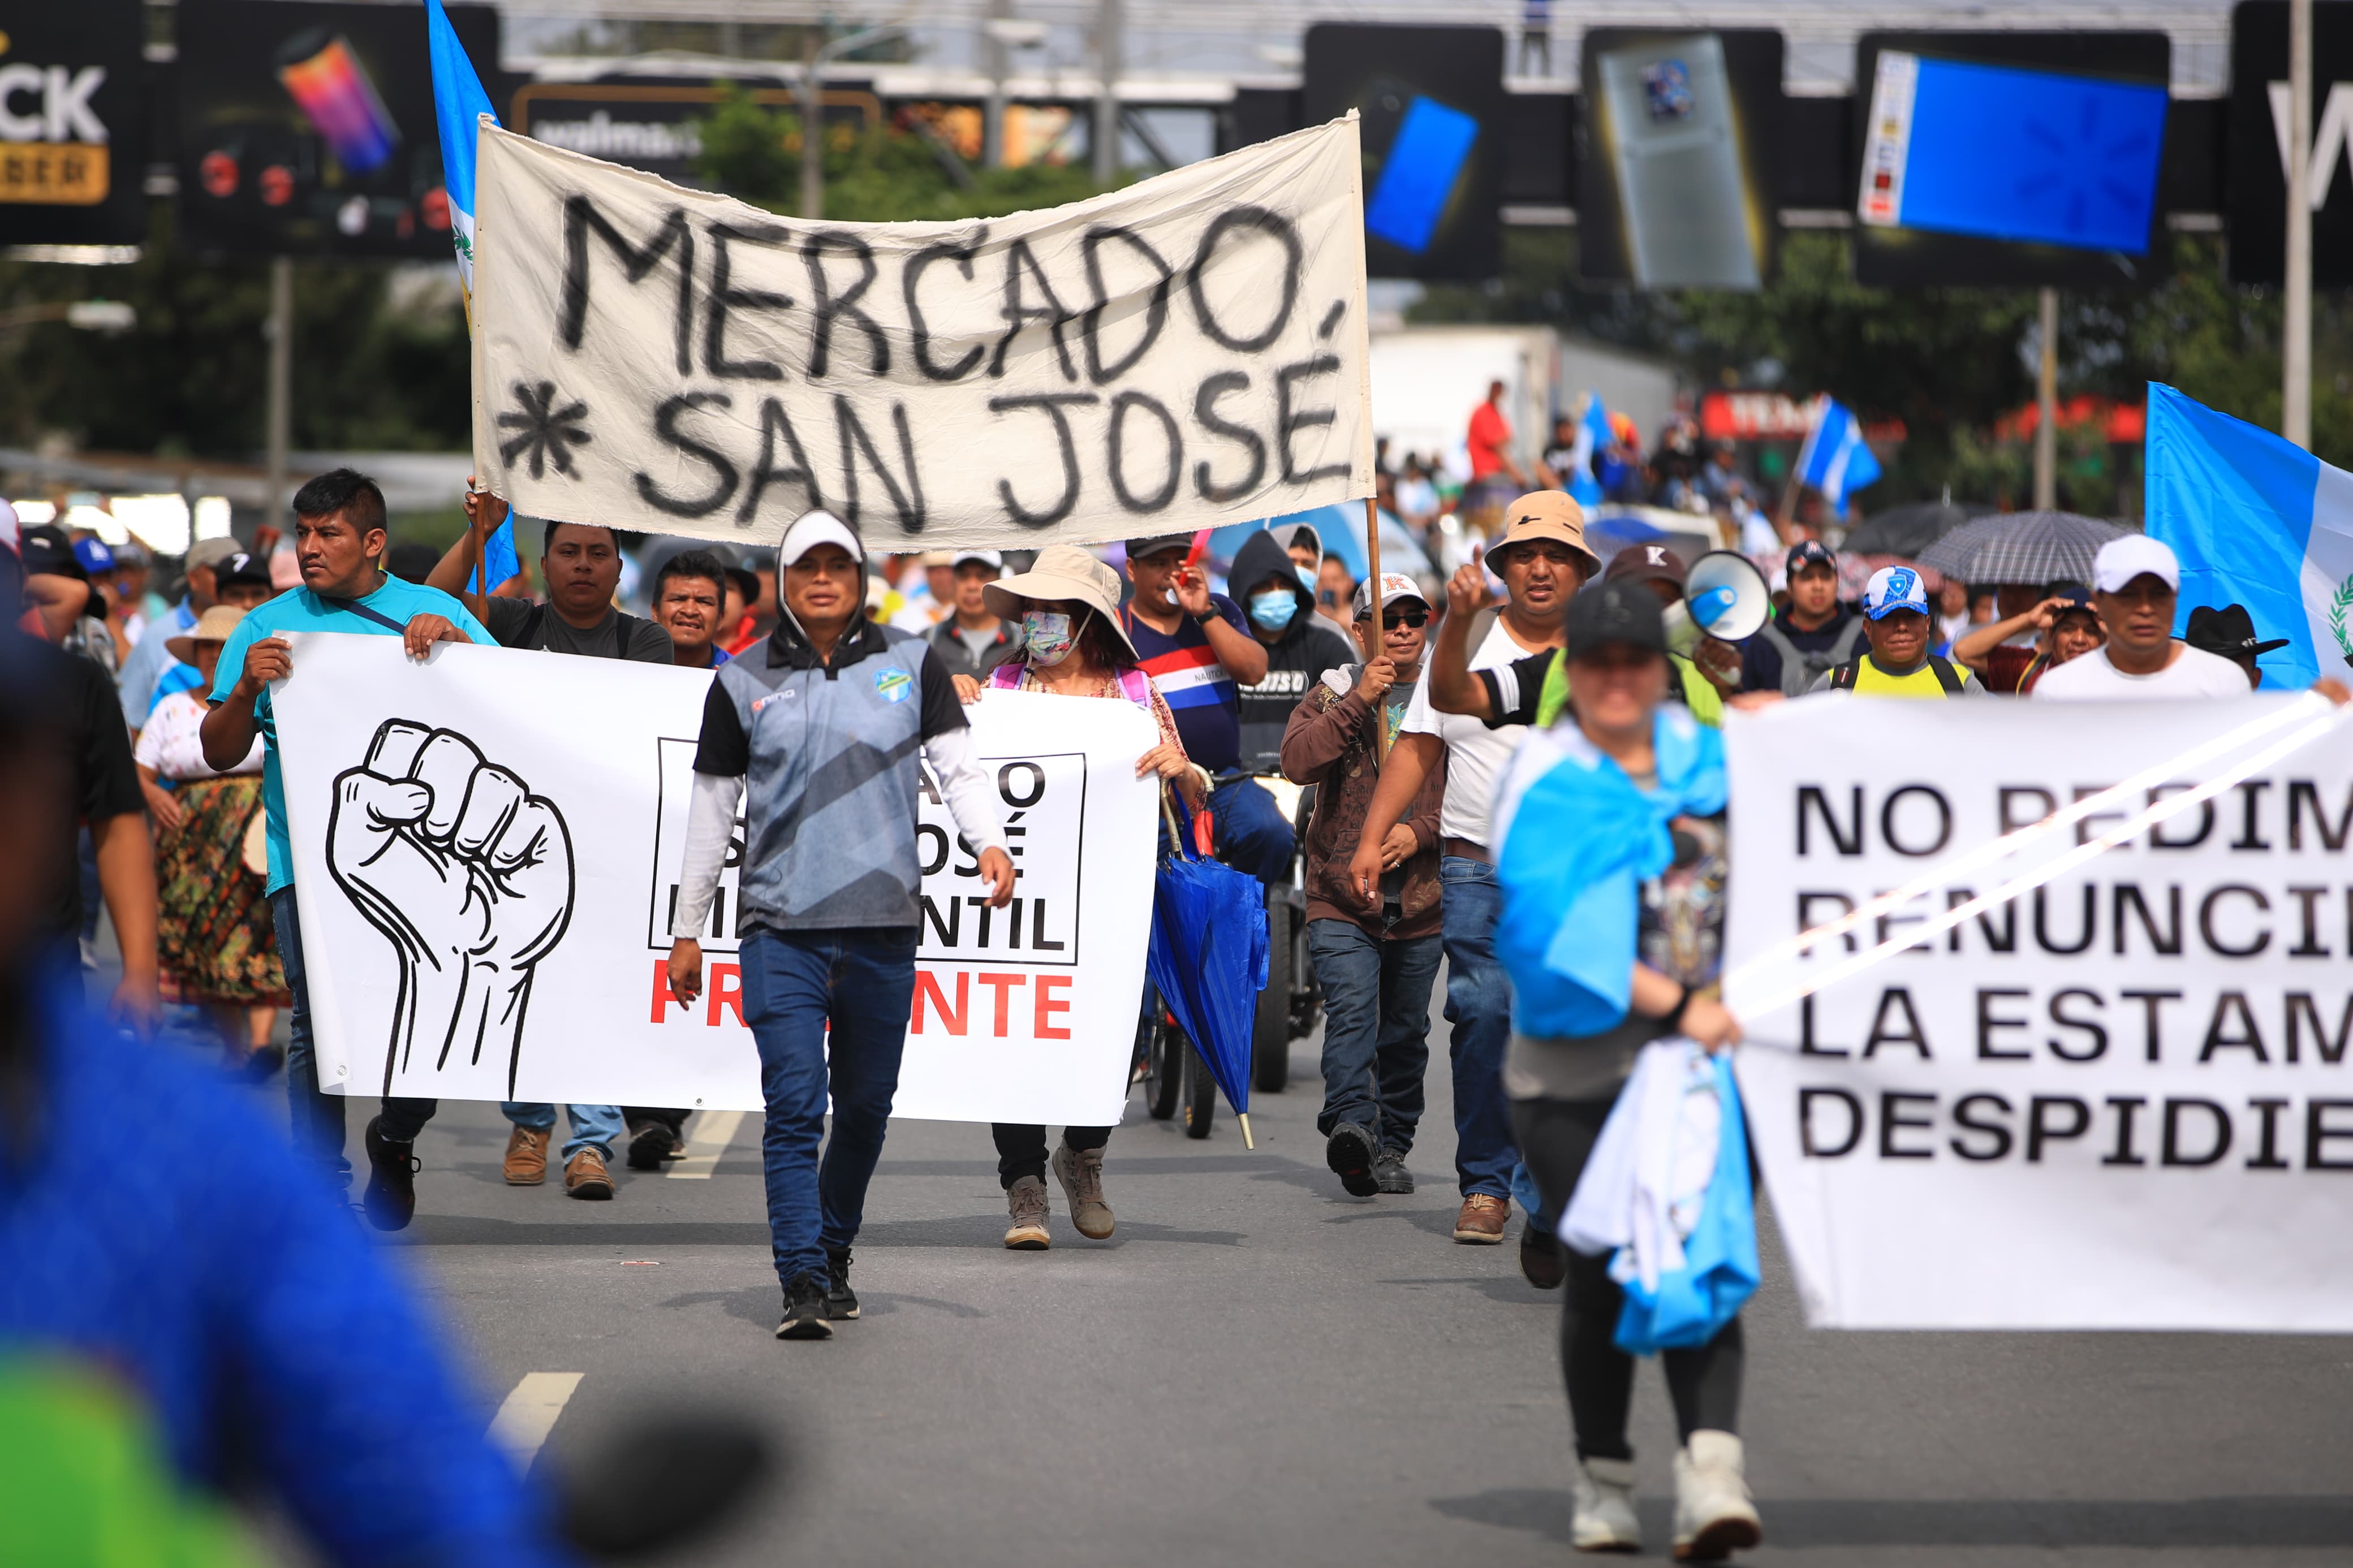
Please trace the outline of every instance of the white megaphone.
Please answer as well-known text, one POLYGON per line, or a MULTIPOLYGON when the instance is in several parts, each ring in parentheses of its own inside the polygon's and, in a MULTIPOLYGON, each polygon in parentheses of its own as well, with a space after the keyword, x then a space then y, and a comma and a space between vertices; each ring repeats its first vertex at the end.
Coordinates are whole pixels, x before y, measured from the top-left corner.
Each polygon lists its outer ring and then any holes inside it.
POLYGON ((1664 618, 1671 649, 1688 656, 1704 635, 1728 642, 1739 642, 1762 628, 1771 608, 1769 584, 1760 571, 1744 556, 1732 551, 1718 551, 1701 555, 1687 573, 1683 600, 1666 608, 1664 618))

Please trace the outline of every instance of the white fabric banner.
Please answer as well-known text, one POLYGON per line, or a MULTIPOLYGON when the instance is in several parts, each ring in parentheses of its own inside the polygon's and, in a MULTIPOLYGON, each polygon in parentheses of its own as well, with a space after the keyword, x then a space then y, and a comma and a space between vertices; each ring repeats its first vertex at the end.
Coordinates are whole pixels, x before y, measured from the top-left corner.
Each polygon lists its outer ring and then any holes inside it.
POLYGON ((1870 1329, 2151 1329, 2344 1332, 2353 1329, 2353 732, 2317 698, 2161 704, 1937 703, 1834 697, 1727 717, 1732 817, 1725 996, 1750 1039, 1736 1058, 1757 1147, 1810 1320, 1818 1326, 1870 1329), (1800 957, 1790 939, 1916 881, 1918 890, 1800 957), (2017 898, 1965 907, 2015 883, 2017 898))
POLYGON ((1358 134, 1353 115, 1059 208, 953 223, 809 224, 481 125, 472 325, 476 472, 527 516, 770 543, 800 511, 820 505, 849 520, 878 551, 1083 542, 1245 521, 1371 494, 1374 473, 1358 134))
MULTIPOLYGON (((757 1053, 741 1014, 734 868, 726 871, 705 951, 705 996, 691 1006, 669 998, 664 970, 707 672, 446 644, 420 667, 390 637, 308 634, 294 637, 293 675, 274 690, 321 1081, 332 1092, 758 1110, 762 1104, 757 1053), (471 751, 419 743, 446 731, 471 751)), ((916 990, 894 1114, 920 1118, 1091 1125, 1116 1123, 1127 1092, 1153 900, 1156 792, 1133 767, 1156 738, 1150 719, 1124 703, 998 691, 971 709, 976 749, 994 774, 1018 874, 1014 902, 992 911, 946 808, 927 792, 918 837, 925 860, 916 990)))

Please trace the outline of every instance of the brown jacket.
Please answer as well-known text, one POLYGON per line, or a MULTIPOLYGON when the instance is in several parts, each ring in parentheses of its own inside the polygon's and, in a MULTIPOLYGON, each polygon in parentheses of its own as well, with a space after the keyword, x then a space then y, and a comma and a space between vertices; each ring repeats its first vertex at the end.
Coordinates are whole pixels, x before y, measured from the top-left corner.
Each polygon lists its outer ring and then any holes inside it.
POLYGON ((1347 871, 1377 782, 1373 708, 1355 689, 1361 665, 1336 668, 1311 688, 1289 719, 1280 754, 1283 772, 1294 783, 1319 786, 1304 844, 1307 918, 1350 920, 1376 936, 1399 940, 1436 934, 1440 929, 1439 821, 1445 787, 1444 759, 1431 770, 1404 822, 1415 832, 1419 849, 1406 864, 1398 923, 1384 930, 1378 910, 1368 910, 1348 889, 1347 871))

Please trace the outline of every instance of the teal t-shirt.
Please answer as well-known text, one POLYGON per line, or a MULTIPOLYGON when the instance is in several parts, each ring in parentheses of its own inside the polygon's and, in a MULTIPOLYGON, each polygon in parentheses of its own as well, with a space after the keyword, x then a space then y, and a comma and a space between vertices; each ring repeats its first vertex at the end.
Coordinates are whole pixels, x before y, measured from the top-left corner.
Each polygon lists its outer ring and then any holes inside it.
MULTIPOLYGON (((304 586, 297 586, 255 608, 242 619, 223 647, 210 703, 216 705, 228 700, 244 671, 247 648, 257 640, 298 631, 395 636, 399 632, 365 615, 328 603, 304 586)), ((265 689, 255 700, 255 711, 265 743, 263 784, 268 855, 267 891, 273 893, 294 882, 278 742, 269 692, 265 689)), ((496 647, 496 640, 454 595, 388 576, 379 590, 353 603, 403 627, 417 615, 433 614, 448 618, 477 644, 496 647)))

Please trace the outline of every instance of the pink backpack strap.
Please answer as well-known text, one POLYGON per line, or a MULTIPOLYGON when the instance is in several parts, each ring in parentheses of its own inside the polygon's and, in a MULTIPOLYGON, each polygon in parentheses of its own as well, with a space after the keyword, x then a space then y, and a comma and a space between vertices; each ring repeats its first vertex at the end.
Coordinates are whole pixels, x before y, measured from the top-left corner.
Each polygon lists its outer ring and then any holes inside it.
POLYGON ((1018 660, 1011 660, 998 665, 990 671, 985 684, 990 689, 1015 689, 1019 687, 1026 667, 1018 660))
POLYGON ((1119 671, 1119 681, 1124 695, 1132 702, 1148 713, 1152 710, 1153 684, 1149 676, 1139 668, 1131 667, 1119 671))

